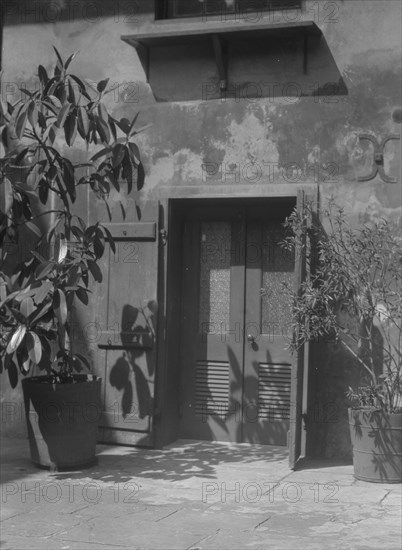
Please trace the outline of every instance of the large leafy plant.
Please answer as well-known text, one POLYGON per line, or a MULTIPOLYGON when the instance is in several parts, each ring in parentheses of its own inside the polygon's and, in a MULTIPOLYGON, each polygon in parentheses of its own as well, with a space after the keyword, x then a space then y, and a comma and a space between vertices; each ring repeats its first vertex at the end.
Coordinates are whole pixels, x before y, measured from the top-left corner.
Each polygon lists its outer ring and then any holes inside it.
POLYGON ((402 410, 402 370, 401 351, 402 329, 402 252, 400 230, 392 221, 381 219, 352 227, 344 211, 331 200, 323 215, 322 224, 310 204, 302 211, 294 211, 285 223, 288 235, 282 245, 288 250, 296 251, 306 259, 308 276, 297 291, 291 288, 286 289, 293 301, 292 332, 295 336, 289 345, 293 352, 309 341, 321 341, 329 338, 342 344, 354 358, 361 369, 363 384, 354 390, 349 388, 348 397, 360 406, 368 406, 390 412, 402 410))
POLYGON ((138 191, 143 186, 144 172, 138 147, 133 140, 140 130, 135 129, 138 113, 130 122, 126 117, 116 121, 107 110, 105 98, 112 90, 107 79, 94 84, 68 71, 76 52, 65 61, 55 48, 57 60, 51 75, 41 64, 38 68, 38 85, 35 91, 20 88, 21 96, 14 104, 1 100, 2 140, 6 153, 1 163, 0 196, 0 242, 2 262, 0 273, 0 367, 8 369, 10 380, 15 384, 19 370, 26 375, 35 365, 53 375, 55 380, 69 381, 73 371, 89 365, 85 356, 72 352, 70 337, 72 322, 70 313, 76 300, 88 305, 90 288, 90 276, 97 281, 103 280, 98 261, 104 253, 106 240, 114 248, 113 238, 107 228, 98 223, 87 226, 86 221, 73 213, 78 189, 89 187, 98 199, 104 199, 107 207, 107 197, 112 187, 119 191, 124 181, 130 194, 134 180, 138 191), (18 264, 10 252, 21 246, 28 239, 34 240, 32 250, 18 264), (73 145, 88 150, 88 161, 74 163, 72 152, 73 145))

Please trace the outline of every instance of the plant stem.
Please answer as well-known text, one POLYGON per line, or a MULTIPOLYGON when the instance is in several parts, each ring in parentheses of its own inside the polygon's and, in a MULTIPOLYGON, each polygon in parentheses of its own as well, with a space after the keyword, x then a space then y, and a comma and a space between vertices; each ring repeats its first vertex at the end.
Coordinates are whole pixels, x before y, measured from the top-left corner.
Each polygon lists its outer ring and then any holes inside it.
POLYGON ((377 385, 377 380, 375 374, 364 362, 352 348, 341 338, 340 337, 340 341, 351 354, 356 358, 359 363, 370 375, 375 385, 377 385))

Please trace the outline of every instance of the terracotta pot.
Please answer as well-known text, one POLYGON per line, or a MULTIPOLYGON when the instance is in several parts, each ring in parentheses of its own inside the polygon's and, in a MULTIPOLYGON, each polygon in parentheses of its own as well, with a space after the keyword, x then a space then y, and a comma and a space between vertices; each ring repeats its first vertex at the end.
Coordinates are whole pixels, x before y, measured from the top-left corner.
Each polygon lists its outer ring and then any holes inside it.
POLYGON ((96 462, 96 445, 99 419, 101 411, 100 400, 101 378, 84 375, 74 375, 74 383, 62 384, 52 384, 47 376, 42 376, 27 378, 22 381, 29 441, 32 461, 39 466, 54 469, 79 468, 88 466, 96 462))
POLYGON ((361 480, 382 483, 402 483, 402 413, 388 414, 382 411, 370 409, 353 409, 348 409, 350 431, 353 450, 354 478, 361 480))

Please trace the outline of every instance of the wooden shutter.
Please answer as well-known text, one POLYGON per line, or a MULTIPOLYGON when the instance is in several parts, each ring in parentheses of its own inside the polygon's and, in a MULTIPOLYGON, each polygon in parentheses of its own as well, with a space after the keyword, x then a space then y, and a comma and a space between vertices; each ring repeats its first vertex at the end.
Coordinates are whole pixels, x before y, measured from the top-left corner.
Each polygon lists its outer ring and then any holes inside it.
POLYGON ((153 427, 155 403, 156 339, 158 264, 158 220, 159 206, 157 202, 149 202, 141 208, 141 216, 130 216, 130 221, 120 221, 113 223, 104 223, 115 239, 116 250, 114 254, 109 245, 102 259, 103 282, 96 285, 96 324, 98 331, 96 342, 97 351, 96 372, 102 379, 102 415, 100 421, 100 441, 153 447, 154 441, 153 427))
MULTIPOLYGON (((291 469, 295 469, 298 461, 305 456, 306 444, 306 427, 304 421, 306 417, 307 409, 308 371, 309 363, 309 346, 307 342, 298 352, 291 376, 291 393, 290 416, 289 439, 289 464, 291 469)), ((308 264, 306 260, 306 253, 301 250, 297 250, 295 271, 296 277, 295 281, 296 289, 300 288, 301 283, 308 277, 308 264)), ((316 209, 317 198, 315 195, 307 193, 301 189, 297 196, 297 208, 301 213, 306 207, 307 203, 312 204, 313 208, 316 209)), ((311 243, 306 242, 302 244, 308 252, 311 243)))

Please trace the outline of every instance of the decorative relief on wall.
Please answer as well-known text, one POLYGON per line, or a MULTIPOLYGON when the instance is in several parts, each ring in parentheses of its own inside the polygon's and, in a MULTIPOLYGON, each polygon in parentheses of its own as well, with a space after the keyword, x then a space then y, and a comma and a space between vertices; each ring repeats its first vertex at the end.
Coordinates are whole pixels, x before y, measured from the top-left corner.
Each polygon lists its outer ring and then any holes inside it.
POLYGON ((358 177, 358 181, 360 182, 372 180, 378 174, 384 182, 389 183, 397 183, 397 179, 390 176, 385 173, 384 166, 384 149, 387 142, 391 140, 400 140, 400 134, 391 134, 385 137, 379 142, 376 137, 369 134, 360 134, 359 137, 360 140, 366 140, 372 143, 374 149, 372 170, 370 174, 364 176, 358 177))

